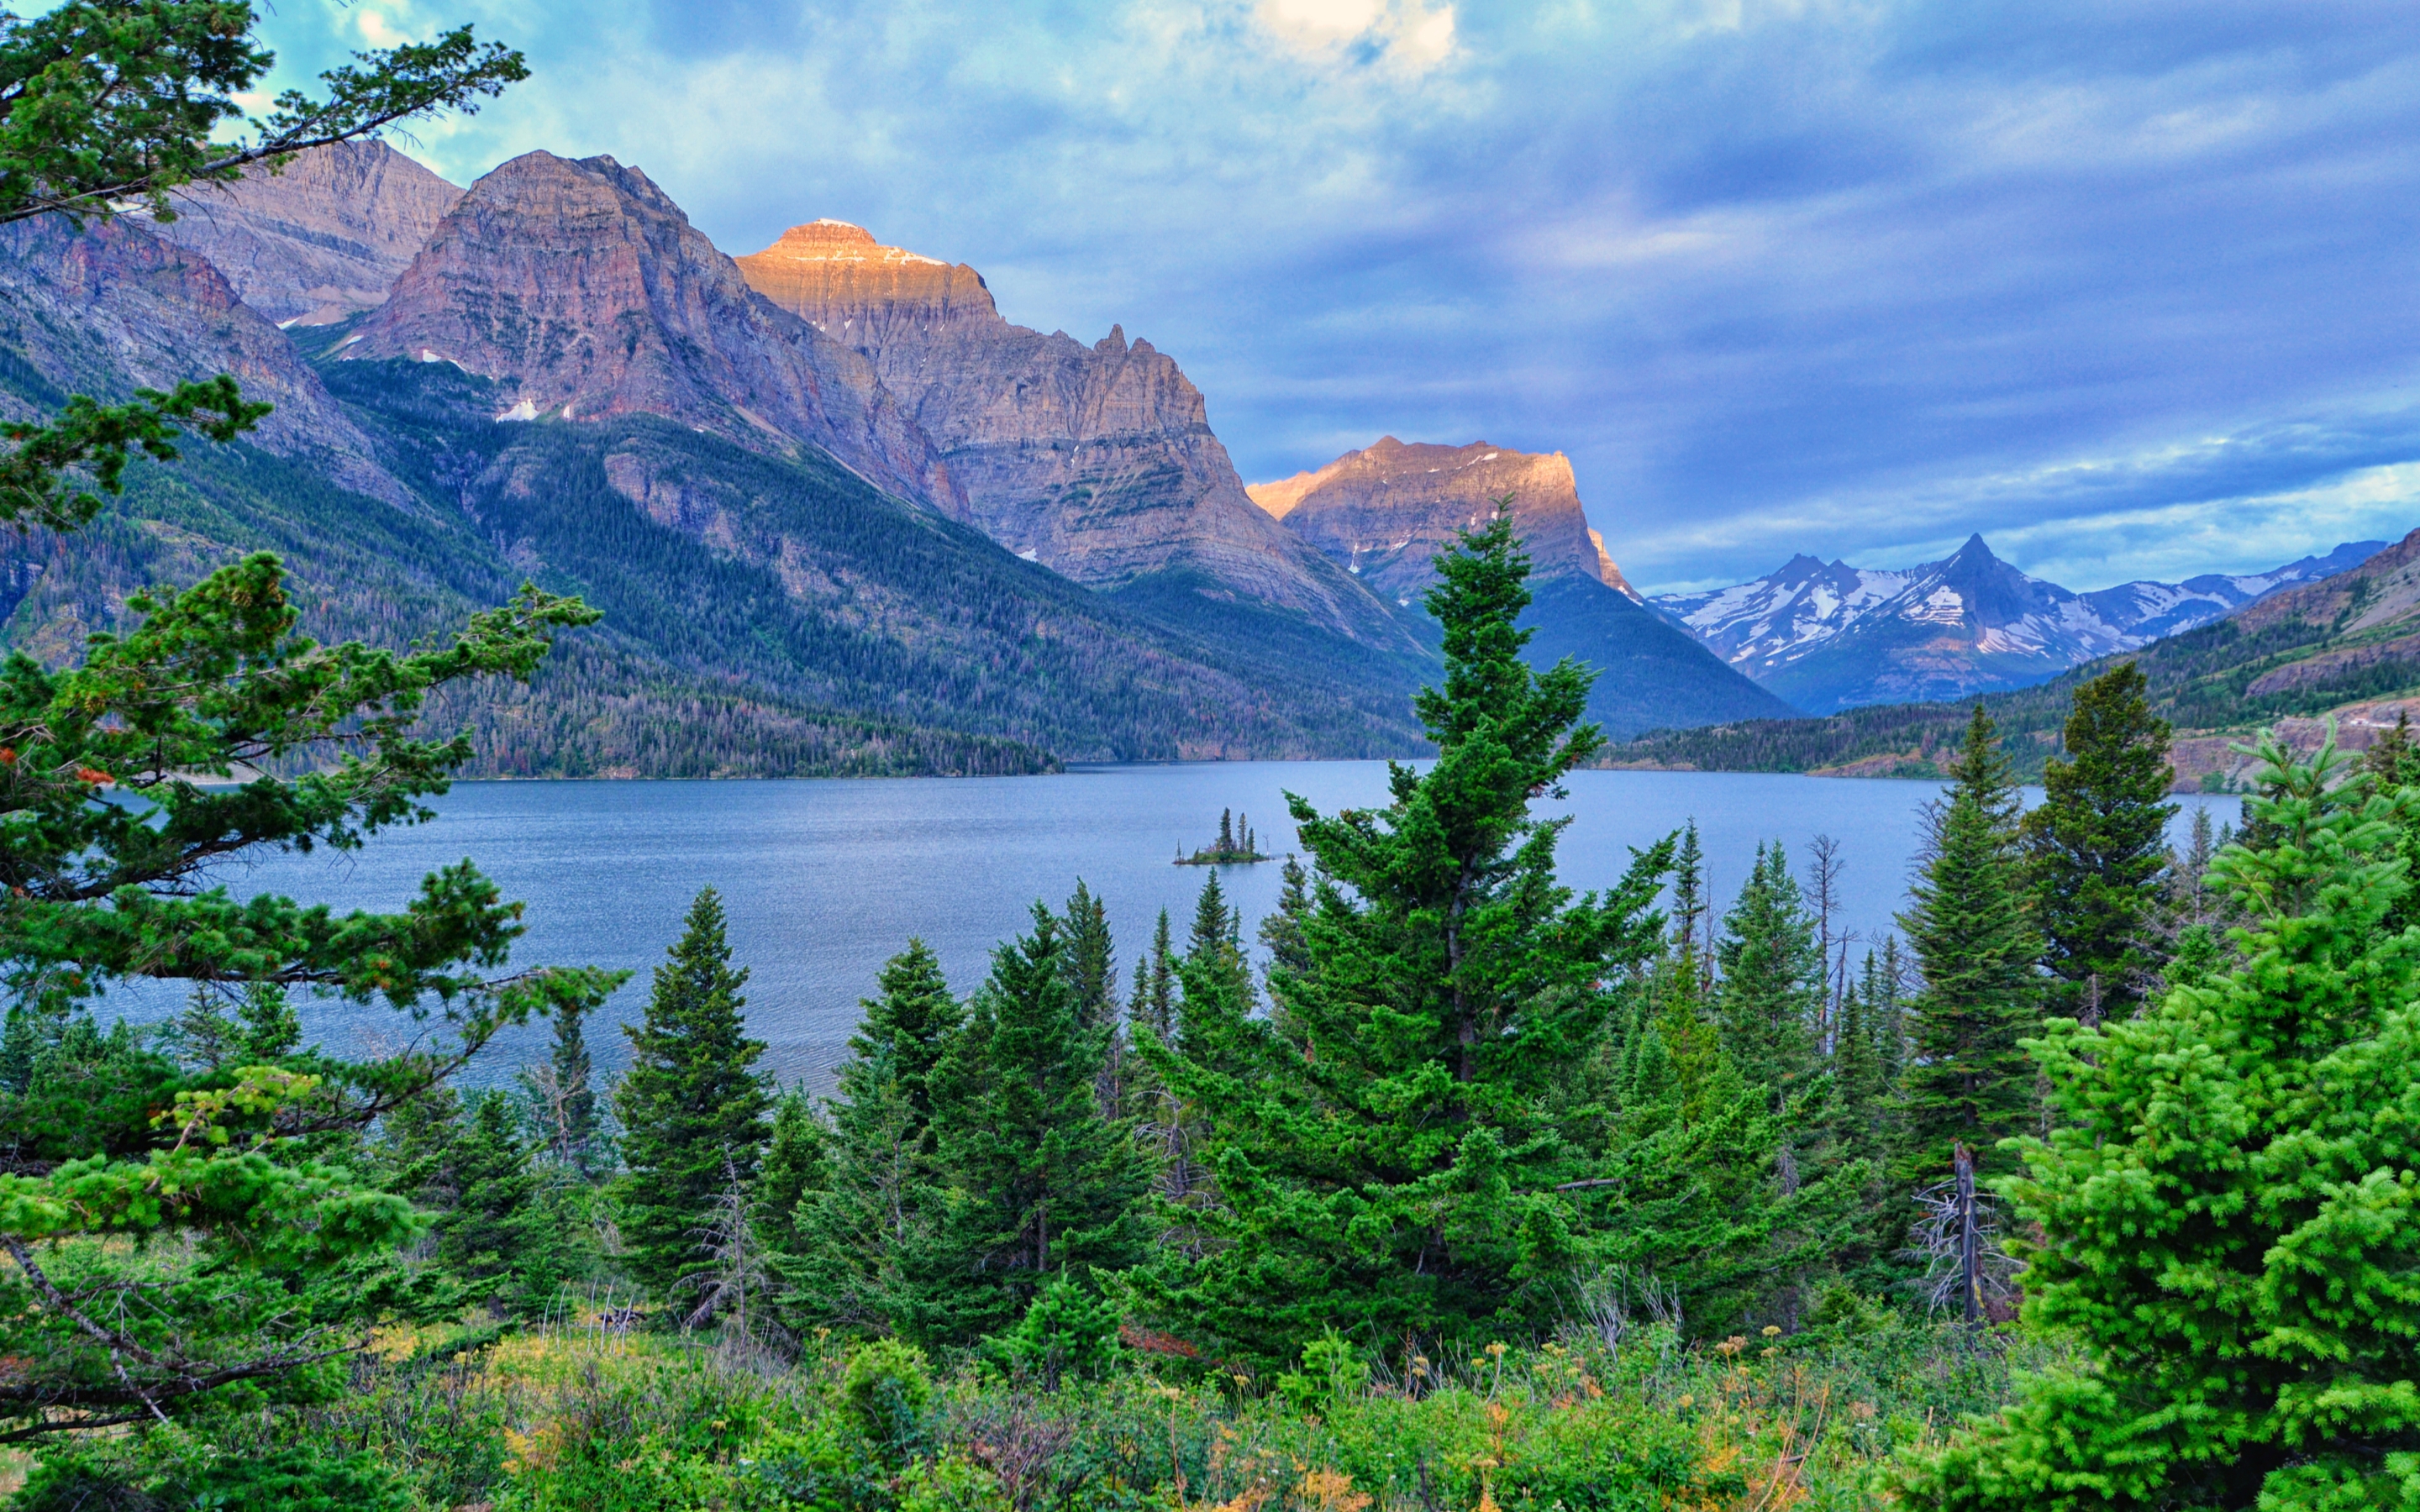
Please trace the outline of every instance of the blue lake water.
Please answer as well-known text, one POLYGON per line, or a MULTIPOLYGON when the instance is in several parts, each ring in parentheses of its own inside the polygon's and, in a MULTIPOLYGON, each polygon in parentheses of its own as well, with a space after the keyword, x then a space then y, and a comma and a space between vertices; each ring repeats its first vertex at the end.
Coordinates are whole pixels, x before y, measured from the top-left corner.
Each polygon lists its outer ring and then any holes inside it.
MULTIPOLYGON (((1384 763, 1250 763, 1124 766, 1002 779, 726 782, 464 782, 435 803, 437 822, 386 834, 351 857, 281 857, 223 872, 219 879, 241 895, 267 889, 345 907, 400 907, 426 872, 470 856, 529 910, 515 964, 594 964, 637 970, 603 1017, 615 1023, 643 1011, 648 979, 698 888, 711 884, 725 896, 736 958, 750 969, 748 1019, 779 1073, 821 1084, 839 1057, 879 966, 914 934, 929 942, 960 993, 978 984, 994 944, 1023 928, 1035 899, 1060 905, 1080 877, 1105 900, 1126 978, 1162 907, 1182 933, 1205 873, 1171 858, 1213 839, 1222 808, 1249 814, 1265 853, 1294 848, 1282 795, 1295 792, 1324 810, 1385 802, 1384 763)), ((1759 775, 1583 772, 1571 777, 1569 801, 1542 808, 1572 817, 1560 850, 1562 876, 1577 889, 1614 884, 1640 847, 1696 819, 1718 901, 1735 893, 1761 841, 1781 841, 1799 862, 1818 833, 1841 842, 1842 926, 1874 941, 1893 929, 1932 783, 1759 775)), ((330 1046, 398 1041, 408 1027, 386 1009, 305 1003, 306 1024, 330 1046)), ((1251 922, 1275 906, 1278 865, 1223 868, 1222 884, 1251 922)), ((175 1011, 175 995, 147 986, 117 992, 111 1006, 141 1020, 175 1011)), ((535 1029, 495 1046, 472 1079, 497 1079, 538 1042, 535 1029)), ((590 1041, 603 1065, 622 1060, 622 1036, 598 1026, 590 1041)), ((2180 827, 2200 803, 2231 821, 2238 799, 2180 797, 2180 827)))

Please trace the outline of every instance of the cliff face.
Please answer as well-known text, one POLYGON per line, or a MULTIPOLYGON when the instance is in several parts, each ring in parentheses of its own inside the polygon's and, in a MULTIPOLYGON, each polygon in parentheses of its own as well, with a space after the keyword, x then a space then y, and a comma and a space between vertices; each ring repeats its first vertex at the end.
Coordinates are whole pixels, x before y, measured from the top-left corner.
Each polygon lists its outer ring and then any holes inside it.
POLYGON ((867 360, 759 295, 646 176, 604 156, 573 162, 540 151, 509 161, 480 179, 440 223, 383 303, 342 347, 342 357, 450 361, 470 373, 498 380, 508 399, 498 419, 591 419, 628 414, 663 415, 760 451, 783 451, 791 441, 815 444, 880 487, 963 518, 967 501, 931 442, 884 389, 867 360))
POLYGON ((280 325, 323 325, 378 306, 463 191, 381 142, 352 142, 320 147, 300 155, 276 175, 258 165, 235 184, 194 186, 176 196, 177 220, 150 224, 156 235, 203 255, 225 276, 243 303, 280 325))
POLYGON ((228 372, 238 378, 247 398, 270 401, 275 408, 247 440, 271 454, 309 464, 345 486, 397 506, 418 508, 414 497, 380 464, 372 442, 330 395, 318 375, 276 328, 239 300, 227 281, 202 256, 163 241, 134 219, 91 224, 81 232, 60 216, 47 216, 0 228, 0 347, 14 351, 54 390, 121 398, 136 387, 172 388, 178 381, 228 372))
POLYGON ((1371 644, 1404 645, 1402 631, 1365 592, 1254 507, 1207 420, 1204 399, 1170 357, 1117 330, 1094 347, 1011 324, 1001 316, 976 270, 883 245, 856 226, 826 221, 792 228, 769 249, 737 260, 753 288, 863 355, 938 448, 968 497, 973 521, 1001 544, 1085 583, 1115 589, 1158 574, 1188 574, 1198 593, 1269 603, 1371 644))
POLYGON ((1366 450, 1347 454, 1324 468, 1249 489, 1253 501, 1386 597, 1409 602, 1433 579, 1430 559, 1451 545, 1461 529, 1485 521, 1500 498, 1512 495, 1516 524, 1533 563, 1534 579, 1583 576, 1637 599, 1586 520, 1570 461, 1561 454, 1528 455, 1479 442, 1461 447, 1403 442, 1389 435, 1366 450))
POLYGON ((1435 579, 1432 558, 1453 544, 1461 531, 1489 519, 1498 500, 1511 495, 1515 523, 1532 564, 1532 603, 1520 624, 1533 634, 1525 656, 1541 670, 1568 656, 1596 670, 1587 714, 1618 739, 1652 728, 1788 716, 1789 706, 1723 664, 1694 639, 1643 608, 1586 521, 1570 463, 1561 454, 1529 455, 1477 442, 1465 446, 1408 444, 1389 437, 1319 469, 1249 489, 1256 503, 1384 596, 1409 609, 1435 579))

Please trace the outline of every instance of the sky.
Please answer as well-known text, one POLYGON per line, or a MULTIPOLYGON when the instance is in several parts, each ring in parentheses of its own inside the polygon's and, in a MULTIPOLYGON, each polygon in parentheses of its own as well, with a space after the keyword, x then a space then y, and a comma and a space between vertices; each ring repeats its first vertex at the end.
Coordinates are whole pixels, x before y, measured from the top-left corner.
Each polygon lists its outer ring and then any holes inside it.
POLYGON ((1289 475, 1382 437, 1567 453, 1590 517, 1631 579, 1652 592, 1752 578, 1801 551, 1882 567, 1940 558, 1978 531, 2007 561, 2073 588, 2271 566, 2352 538, 2398 539, 2420 513, 2420 5, 2297 0, 280 0, 262 24, 289 75, 463 21, 526 52, 534 77, 473 116, 424 124, 397 145, 460 183, 525 150, 612 155, 648 173, 726 253, 757 251, 789 224, 828 215, 982 271, 1009 319, 1096 341, 1115 323, 1173 355, 1207 396, 1211 422, 1248 481, 1289 475))

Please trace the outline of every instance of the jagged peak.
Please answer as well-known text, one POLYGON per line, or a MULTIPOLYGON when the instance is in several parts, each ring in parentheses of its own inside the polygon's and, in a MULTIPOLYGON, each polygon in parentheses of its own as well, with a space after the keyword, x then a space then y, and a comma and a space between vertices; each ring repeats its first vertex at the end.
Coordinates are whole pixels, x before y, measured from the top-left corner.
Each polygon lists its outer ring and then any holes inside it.
POLYGON ((1110 333, 1096 344, 1095 350, 1103 352, 1124 352, 1126 348, 1126 340, 1121 324, 1113 324, 1110 333))

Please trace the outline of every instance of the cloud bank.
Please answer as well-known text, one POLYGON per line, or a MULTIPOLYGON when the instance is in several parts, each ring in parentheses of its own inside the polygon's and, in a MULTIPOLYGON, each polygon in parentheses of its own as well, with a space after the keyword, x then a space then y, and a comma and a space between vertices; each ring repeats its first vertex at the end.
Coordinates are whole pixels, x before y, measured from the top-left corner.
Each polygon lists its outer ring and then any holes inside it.
POLYGON ((404 146, 460 182, 527 148, 613 155, 654 176, 728 252, 755 251, 794 222, 835 215, 898 244, 981 268, 1010 318, 1094 339, 1118 321, 1182 361, 1247 477, 1282 476, 1381 436, 1568 452, 1593 519, 1635 579, 1658 586, 1735 581, 1802 549, 1886 566, 1936 555, 1979 529, 2012 561, 2073 586, 2264 566, 2353 535, 2398 536, 2420 522, 2420 9, 2404 5, 1837 0, 1047 0, 1014 7, 925 0, 665 0, 613 8, 541 0, 295 0, 268 23, 293 69, 463 18, 527 51, 537 76, 476 116, 436 124, 404 146))

